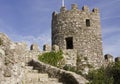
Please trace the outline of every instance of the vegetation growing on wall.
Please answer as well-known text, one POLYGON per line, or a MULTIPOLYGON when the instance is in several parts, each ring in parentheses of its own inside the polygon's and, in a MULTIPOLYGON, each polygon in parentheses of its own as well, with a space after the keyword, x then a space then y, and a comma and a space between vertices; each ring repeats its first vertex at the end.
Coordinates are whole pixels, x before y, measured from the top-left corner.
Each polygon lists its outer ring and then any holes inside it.
POLYGON ((38 59, 43 62, 49 64, 53 66, 60 67, 62 67, 60 66, 64 63, 63 60, 63 55, 62 57, 63 52, 61 51, 56 52, 52 51, 53 52, 48 52, 41 55, 39 55, 38 59))
POLYGON ((97 70, 96 70, 89 72, 88 76, 87 74, 87 79, 91 82, 88 84, 120 84, 120 62, 115 62, 117 63, 111 64, 106 68, 103 68, 103 67, 97 70))

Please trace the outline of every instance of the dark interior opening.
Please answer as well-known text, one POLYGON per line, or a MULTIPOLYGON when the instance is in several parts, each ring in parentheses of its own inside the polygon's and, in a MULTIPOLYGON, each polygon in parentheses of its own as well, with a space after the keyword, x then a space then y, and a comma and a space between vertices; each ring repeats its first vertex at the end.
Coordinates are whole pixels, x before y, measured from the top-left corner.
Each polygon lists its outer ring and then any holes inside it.
POLYGON ((67 38, 66 39, 66 49, 73 49, 73 37, 69 37, 67 38))
POLYGON ((86 19, 86 26, 89 27, 90 27, 90 19, 86 19))

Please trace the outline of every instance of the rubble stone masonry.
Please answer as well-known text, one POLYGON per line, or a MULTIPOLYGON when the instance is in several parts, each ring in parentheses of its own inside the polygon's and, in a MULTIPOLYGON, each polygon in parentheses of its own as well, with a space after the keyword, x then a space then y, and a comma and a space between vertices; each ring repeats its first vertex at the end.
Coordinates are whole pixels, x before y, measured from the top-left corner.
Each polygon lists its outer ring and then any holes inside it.
MULTIPOLYGON (((77 56, 78 55, 80 59, 87 58, 87 62, 90 64, 91 64, 96 67, 100 65, 101 66, 103 59, 102 39, 101 35, 101 31, 100 18, 99 10, 98 8, 94 8, 91 12, 87 6, 83 6, 82 9, 83 10, 79 10, 77 5, 76 4, 72 4, 71 10, 67 10, 66 7, 61 7, 60 12, 61 13, 53 12, 52 17, 52 45, 57 45, 59 46, 61 50, 67 50, 71 49, 75 50, 76 48, 77 52, 77 56)), ((78 61, 79 62, 78 64, 82 62, 78 61)))

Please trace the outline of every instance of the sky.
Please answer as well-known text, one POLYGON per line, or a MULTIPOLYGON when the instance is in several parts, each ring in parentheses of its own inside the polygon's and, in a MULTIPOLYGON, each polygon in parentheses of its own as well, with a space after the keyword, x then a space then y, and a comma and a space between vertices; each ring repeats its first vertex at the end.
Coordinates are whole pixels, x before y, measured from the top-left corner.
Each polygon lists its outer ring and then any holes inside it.
MULTIPOLYGON (((55 11, 59 12, 61 7, 62 0, 0 0, 0 32, 2 32, 8 35, 10 39, 16 42, 23 42, 25 41, 29 45, 33 43, 38 43, 40 47, 41 51, 42 49, 43 44, 51 44, 51 21, 52 17, 51 16, 53 11, 55 11)), ((104 54, 108 54, 108 53, 114 56, 115 57, 120 56, 120 0, 65 0, 65 5, 68 10, 70 10, 71 6, 71 4, 75 3, 78 4, 80 11, 82 7, 82 6, 87 5, 90 9, 91 10, 96 7, 100 9, 101 24, 102 32, 103 46, 103 50, 104 54)))

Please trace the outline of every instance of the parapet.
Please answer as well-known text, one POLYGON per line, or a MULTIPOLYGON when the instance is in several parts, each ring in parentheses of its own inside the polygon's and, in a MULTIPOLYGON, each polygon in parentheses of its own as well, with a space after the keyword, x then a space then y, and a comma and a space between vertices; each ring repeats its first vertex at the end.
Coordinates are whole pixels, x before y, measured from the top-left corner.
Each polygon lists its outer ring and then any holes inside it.
POLYGON ((51 48, 49 44, 45 44, 43 47, 43 51, 46 51, 50 52, 51 50, 51 48))
POLYGON ((57 12, 55 10, 52 14, 52 18, 53 17, 57 15, 57 12))
POLYGON ((78 5, 76 4, 72 4, 71 7, 71 9, 78 9, 78 5))
POLYGON ((87 6, 83 6, 82 9, 84 11, 89 12, 89 7, 87 6))
MULTIPOLYGON (((71 10, 80 10, 79 9, 77 4, 76 4, 72 4, 71 6, 71 10)), ((90 10, 88 6, 83 6, 82 9, 83 12, 90 12, 90 10)), ((70 10, 66 10, 68 9, 64 6, 62 6, 60 10, 60 12, 63 12, 70 11, 70 10)), ((93 8, 91 12, 95 13, 99 13, 99 9, 97 8, 93 8)), ((57 15, 56 11, 55 13, 54 11, 54 15, 57 15)))
POLYGON ((99 9, 98 8, 94 8, 92 11, 92 12, 99 13, 99 9))
POLYGON ((65 12, 67 10, 65 6, 63 7, 61 7, 60 12, 65 12))
POLYGON ((37 44, 33 44, 30 46, 30 50, 37 51, 39 51, 39 46, 37 44))
POLYGON ((103 57, 105 57, 105 60, 109 62, 113 62, 113 56, 109 54, 107 54, 103 57))
POLYGON ((115 62, 120 62, 120 57, 116 57, 115 60, 115 62))

